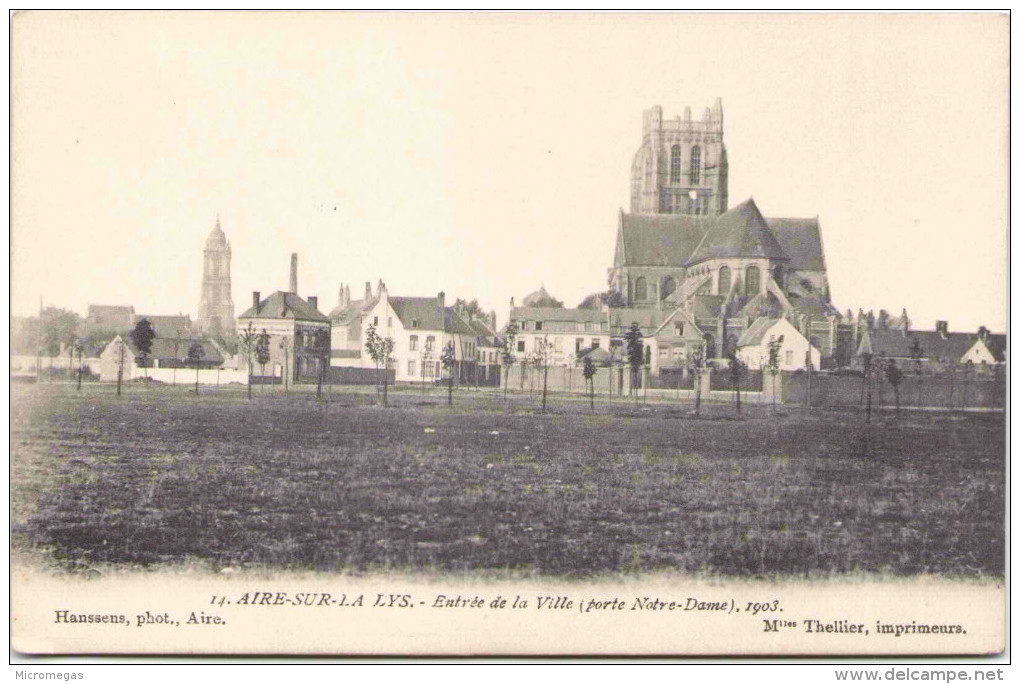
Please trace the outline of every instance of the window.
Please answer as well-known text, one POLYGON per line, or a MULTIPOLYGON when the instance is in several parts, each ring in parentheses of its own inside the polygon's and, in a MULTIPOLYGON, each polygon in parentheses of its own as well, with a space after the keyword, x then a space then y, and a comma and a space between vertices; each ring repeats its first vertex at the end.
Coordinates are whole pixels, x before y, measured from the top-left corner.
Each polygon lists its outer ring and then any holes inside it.
POLYGON ((731 286, 731 272, 730 268, 726 266, 722 266, 719 271, 718 280, 718 294, 725 295, 729 293, 731 286))
POLYGON ((409 376, 414 377, 416 374, 416 360, 409 360, 407 366, 407 372, 409 376))
POLYGON ((426 346, 425 348, 426 352, 433 352, 435 344, 435 336, 428 336, 426 339, 426 346))
POLYGON ((435 376, 440 377, 441 377, 442 372, 442 368, 441 364, 442 363, 437 361, 435 364, 435 376))
POLYGON ((700 174, 701 152, 699 146, 696 145, 691 148, 690 175, 690 184, 695 185, 700 184, 700 174))
POLYGON ((793 364, 793 351, 788 349, 785 353, 785 363, 788 367, 793 364))
POLYGON ((418 335, 411 335, 409 339, 409 347, 410 351, 417 351, 418 347, 418 335))
POLYGON ((387 327, 392 327, 393 323, 392 321, 392 317, 388 317, 387 320, 387 327))
POLYGON ((525 341, 520 339, 517 343, 517 351, 522 353, 525 352, 525 341))
POLYGON ((600 341, 598 338, 594 338, 593 337, 591 346, 592 350, 596 349, 600 347, 600 341))
POLYGON ((746 294, 750 296, 759 294, 760 290, 760 270, 755 266, 751 266, 747 268, 746 275, 746 294))
POLYGON ((664 360, 668 360, 670 353, 669 348, 665 347, 659 349, 659 357, 664 360))
POLYGON ((563 349, 563 338, 558 336, 554 338, 554 352, 558 354, 562 353, 563 349))
POLYGON ((647 285, 645 277, 640 277, 635 281, 634 296, 635 300, 642 301, 647 299, 647 285))
POLYGON ((660 292, 661 299, 665 300, 668 296, 674 292, 676 287, 676 281, 670 276, 666 276, 662 281, 660 292))
POLYGON ((419 326, 419 321, 416 319, 412 319, 411 323, 411 327, 414 328, 418 328, 419 326))
POLYGON ((529 322, 525 320, 521 322, 520 326, 520 330, 522 331, 526 331, 529 329, 528 324, 529 322))
POLYGON ((575 353, 579 352, 583 347, 584 339, 585 338, 576 338, 575 341, 575 353))
POLYGON ((379 322, 378 316, 375 316, 373 320, 373 325, 379 326, 378 325, 378 320, 379 322))
POLYGON ((684 335, 684 322, 680 321, 674 321, 674 335, 679 337, 684 335))
POLYGON ((543 327, 543 322, 541 321, 536 321, 535 324, 535 330, 538 331, 542 331, 543 327))
POLYGON ((681 162, 681 149, 680 145, 673 145, 671 149, 671 161, 670 182, 675 184, 681 182, 681 175, 682 171, 681 162))

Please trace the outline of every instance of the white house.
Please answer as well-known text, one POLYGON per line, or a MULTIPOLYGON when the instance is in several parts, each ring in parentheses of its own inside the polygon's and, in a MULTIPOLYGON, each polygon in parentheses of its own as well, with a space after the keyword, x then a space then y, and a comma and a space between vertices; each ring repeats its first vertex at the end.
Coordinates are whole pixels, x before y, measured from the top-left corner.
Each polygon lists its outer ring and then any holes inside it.
MULTIPOLYGON (((467 382, 473 378, 478 351, 477 332, 445 302, 445 295, 442 291, 435 297, 389 297, 385 284, 381 284, 375 304, 365 311, 362 323, 362 341, 366 340, 368 328, 374 324, 377 336, 390 338, 395 342, 389 363, 397 381, 416 382, 429 382, 448 376, 442 365, 441 358, 444 347, 452 342, 455 350, 454 378, 459 382, 467 382)), ((362 353, 360 366, 371 368, 375 364, 367 353, 362 353)))
POLYGON ((806 368, 809 350, 811 366, 817 371, 820 367, 820 350, 814 346, 786 318, 761 318, 755 320, 741 336, 737 343, 737 354, 739 359, 751 369, 766 368, 769 361, 769 342, 782 338, 779 354, 780 370, 789 371, 806 368))
POLYGON ((599 309, 537 307, 527 306, 515 308, 511 299, 510 322, 515 323, 518 330, 513 352, 519 359, 538 350, 540 340, 545 342, 552 347, 550 366, 575 365, 577 351, 601 348, 609 351, 611 337, 608 313, 599 309))

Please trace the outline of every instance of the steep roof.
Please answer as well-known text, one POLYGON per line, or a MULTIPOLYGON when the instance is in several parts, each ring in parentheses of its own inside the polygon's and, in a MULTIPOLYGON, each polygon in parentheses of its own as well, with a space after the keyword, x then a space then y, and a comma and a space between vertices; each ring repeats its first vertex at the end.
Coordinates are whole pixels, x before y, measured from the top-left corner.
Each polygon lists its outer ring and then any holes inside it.
POLYGON ((693 295, 692 315, 697 319, 715 318, 720 315, 722 305, 725 299, 724 295, 693 295))
POLYGON ((766 221, 782 250, 790 259, 790 267, 795 270, 822 271, 826 270, 822 246, 820 228, 817 217, 813 218, 767 218, 766 221))
POLYGON ((536 307, 525 306, 521 307, 514 307, 511 311, 510 320, 524 320, 570 322, 599 322, 605 320, 605 315, 600 309, 576 308, 536 307))
MULTIPOLYGON (((150 359, 170 359, 182 361, 187 358, 190 347, 193 342, 198 342, 203 348, 202 362, 207 363, 222 363, 224 359, 217 344, 208 338, 157 338, 153 338, 150 353, 150 359)), ((134 356, 138 356, 139 351, 136 345, 131 341, 130 337, 124 337, 124 341, 134 356)))
POLYGON ((717 218, 687 261, 688 265, 715 258, 742 257, 760 257, 785 260, 789 258, 780 246, 761 213, 752 199, 748 199, 717 218))
POLYGON ((277 291, 259 303, 258 311, 253 305, 237 318, 241 319, 287 319, 322 322, 329 322, 328 318, 297 295, 289 292, 277 291))
POLYGON ((985 339, 985 344, 997 362, 1003 362, 1006 360, 1005 353, 1007 350, 1007 336, 1004 334, 988 334, 985 339))
POLYGON ((190 336, 192 332, 192 322, 190 316, 186 315, 159 315, 137 314, 134 315, 132 325, 136 325, 142 319, 147 319, 155 332, 156 337, 163 338, 186 338, 190 336))
POLYGON ((347 306, 341 307, 336 307, 330 312, 329 317, 334 324, 345 325, 352 323, 354 319, 363 314, 377 303, 378 298, 372 298, 368 299, 352 300, 347 306))
POLYGON ((623 251, 623 264, 633 266, 637 265, 682 266, 693 252, 714 220, 710 217, 700 217, 679 214, 675 215, 629 214, 623 213, 620 222, 620 235, 623 251))
POLYGON ((635 321, 641 329, 643 335, 650 336, 661 327, 663 320, 672 314, 672 310, 666 311, 653 308, 611 308, 610 312, 611 330, 614 334, 621 334, 627 331, 635 321))
POLYGON ((796 270, 825 271, 825 265, 818 218, 764 218, 750 199, 718 217, 671 214, 621 214, 617 250, 618 265, 641 266, 681 266, 717 256, 757 256, 774 254, 777 259, 788 258, 790 267, 796 270))
POLYGON ((737 343, 737 347, 752 346, 756 346, 760 344, 770 329, 782 319, 763 317, 759 317, 753 321, 749 327, 743 332, 737 343))
POLYGON ((412 322, 417 320, 417 328, 425 330, 439 330, 449 333, 470 336, 475 336, 476 332, 469 324, 450 307, 444 307, 441 311, 437 297, 389 297, 388 302, 400 320, 405 329, 414 329, 412 322))
POLYGON ((861 342, 861 347, 870 342, 871 354, 897 358, 910 358, 915 338, 920 345, 923 359, 931 359, 942 362, 959 362, 977 339, 977 335, 969 333, 948 333, 944 338, 936 331, 909 331, 904 335, 903 331, 895 330, 874 329, 867 331, 867 338, 861 342))
POLYGON ((807 315, 819 319, 831 316, 841 319, 843 317, 838 310, 828 302, 822 298, 816 295, 806 295, 808 296, 795 297, 791 296, 790 301, 795 311, 801 314, 807 315))

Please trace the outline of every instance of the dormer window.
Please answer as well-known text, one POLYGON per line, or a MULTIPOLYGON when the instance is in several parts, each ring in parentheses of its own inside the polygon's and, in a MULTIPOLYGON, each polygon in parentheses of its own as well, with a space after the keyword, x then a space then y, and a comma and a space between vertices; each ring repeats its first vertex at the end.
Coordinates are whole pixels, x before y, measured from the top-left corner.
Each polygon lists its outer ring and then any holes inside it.
POLYGON ((411 328, 418 328, 419 326, 419 321, 416 319, 412 319, 411 324, 411 328))
POLYGON ((535 324, 535 329, 536 331, 540 331, 544 328, 542 328, 543 322, 541 321, 536 321, 535 324))

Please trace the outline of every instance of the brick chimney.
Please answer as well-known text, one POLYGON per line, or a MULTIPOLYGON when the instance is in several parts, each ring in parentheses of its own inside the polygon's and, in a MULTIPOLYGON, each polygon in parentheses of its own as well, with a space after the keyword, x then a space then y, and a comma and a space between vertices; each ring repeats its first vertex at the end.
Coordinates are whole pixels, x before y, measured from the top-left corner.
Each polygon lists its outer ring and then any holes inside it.
POLYGON ((438 306, 442 312, 445 310, 445 293, 441 291, 437 294, 438 306))
POLYGON ((298 257, 297 253, 292 253, 291 257, 290 272, 289 292, 297 295, 297 265, 298 257))
POLYGON ((948 321, 938 320, 936 322, 936 331, 942 339, 946 339, 948 335, 948 321))
POLYGON ((366 302, 372 298, 372 293, 370 281, 366 281, 365 286, 365 291, 364 298, 366 302))
POLYGON ((260 291, 252 291, 252 306, 254 309, 256 314, 259 313, 260 301, 260 291))
POLYGON ((312 308, 317 310, 317 296, 310 296, 306 299, 308 303, 312 308))

